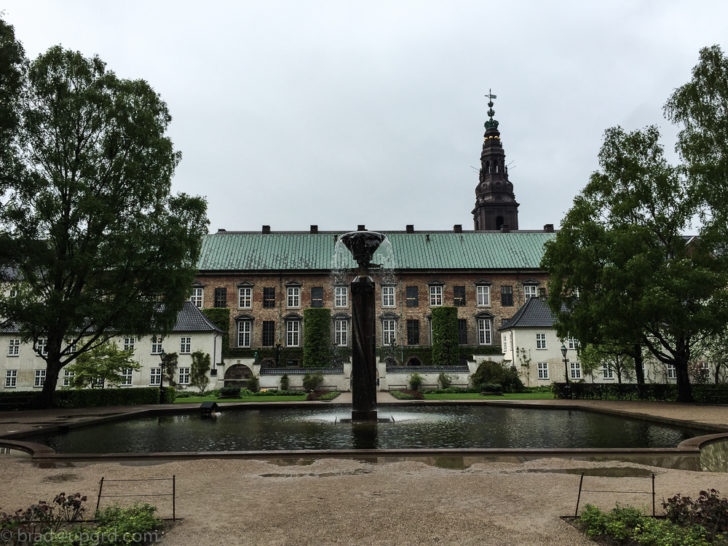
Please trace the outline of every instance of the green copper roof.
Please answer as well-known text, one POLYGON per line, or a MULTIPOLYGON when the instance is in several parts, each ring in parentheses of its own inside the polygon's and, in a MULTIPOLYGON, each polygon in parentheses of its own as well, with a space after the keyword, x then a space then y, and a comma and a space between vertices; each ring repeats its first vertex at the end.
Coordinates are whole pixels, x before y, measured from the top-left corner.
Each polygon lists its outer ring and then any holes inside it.
MULTIPOLYGON (((385 232, 392 248, 395 270, 410 269, 538 269, 543 253, 544 243, 554 237, 555 233, 537 232, 462 232, 426 232, 418 231, 413 233, 399 232, 385 232)), ((337 238, 344 233, 328 232, 311 233, 305 232, 276 232, 265 234, 258 232, 219 232, 204 237, 198 267, 200 271, 235 271, 330 270, 337 238)), ((381 247, 374 256, 374 263, 381 263, 381 247)), ((355 266, 347 251, 348 267, 355 266)))

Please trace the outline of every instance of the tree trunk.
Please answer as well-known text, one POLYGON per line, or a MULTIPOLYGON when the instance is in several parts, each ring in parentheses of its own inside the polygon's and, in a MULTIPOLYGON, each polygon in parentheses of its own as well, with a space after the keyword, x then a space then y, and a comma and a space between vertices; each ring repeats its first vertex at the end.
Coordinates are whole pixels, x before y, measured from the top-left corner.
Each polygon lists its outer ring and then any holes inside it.
POLYGON ((60 371, 62 367, 59 359, 57 358, 52 360, 49 356, 46 365, 46 374, 42 391, 41 391, 36 399, 35 405, 39 408, 44 409, 53 407, 53 397, 56 387, 60 371))
POLYGON ((645 383, 644 366, 642 352, 642 346, 639 344, 635 344, 632 356, 635 364, 635 371, 637 383, 639 385, 644 385, 645 383))
POLYGON ((676 401, 683 403, 690 403, 694 401, 692 394, 692 390, 689 378, 687 361, 675 362, 675 366, 677 378, 678 397, 676 401))

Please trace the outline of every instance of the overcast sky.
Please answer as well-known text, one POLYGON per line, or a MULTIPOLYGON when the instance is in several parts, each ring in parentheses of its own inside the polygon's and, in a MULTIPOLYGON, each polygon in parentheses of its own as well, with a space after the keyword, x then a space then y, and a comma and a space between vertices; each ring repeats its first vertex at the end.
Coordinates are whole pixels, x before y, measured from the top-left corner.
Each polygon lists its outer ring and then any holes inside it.
POLYGON ((173 118, 169 134, 183 158, 173 179, 173 191, 206 196, 211 230, 257 230, 266 223, 274 230, 307 230, 311 223, 323 230, 350 230, 363 223, 370 229, 451 229, 455 223, 471 229, 488 90, 497 95, 495 110, 519 209, 520 229, 541 229, 545 223, 557 224, 596 166, 604 129, 617 124, 632 130, 654 123, 663 127, 666 149, 673 149, 675 130, 665 123, 661 107, 674 88, 688 81, 700 48, 717 43, 728 52, 728 1, 711 1, 381 1, 204 1, 5 0, 0 7, 31 58, 55 44, 100 57, 121 77, 146 79, 167 103, 173 118))

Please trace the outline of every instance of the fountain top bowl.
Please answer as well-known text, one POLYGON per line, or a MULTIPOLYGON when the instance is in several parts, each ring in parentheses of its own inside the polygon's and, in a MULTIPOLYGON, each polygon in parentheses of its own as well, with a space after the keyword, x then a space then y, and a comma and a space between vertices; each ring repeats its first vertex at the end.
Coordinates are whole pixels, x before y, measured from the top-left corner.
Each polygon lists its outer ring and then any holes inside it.
POLYGON ((368 269, 370 267, 372 258, 377 249, 385 238, 384 234, 378 232, 366 231, 354 231, 342 235, 341 240, 353 256, 360 268, 368 269))

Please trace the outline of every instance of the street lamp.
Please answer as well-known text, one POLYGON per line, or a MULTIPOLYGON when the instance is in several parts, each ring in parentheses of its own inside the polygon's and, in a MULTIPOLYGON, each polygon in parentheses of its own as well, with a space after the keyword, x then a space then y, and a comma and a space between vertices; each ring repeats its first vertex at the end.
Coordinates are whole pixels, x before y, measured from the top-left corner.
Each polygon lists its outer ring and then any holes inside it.
POLYGON ((160 367, 160 379, 159 377, 160 385, 160 393, 159 402, 160 404, 164 403, 163 377, 164 373, 165 364, 165 360, 166 354, 162 348, 159 354, 161 362, 160 367))
POLYGON ((561 353, 562 353, 565 370, 565 377, 566 383, 568 386, 569 382, 568 365, 569 359, 566 357, 567 353, 567 347, 563 344, 562 343, 561 349, 561 353))

